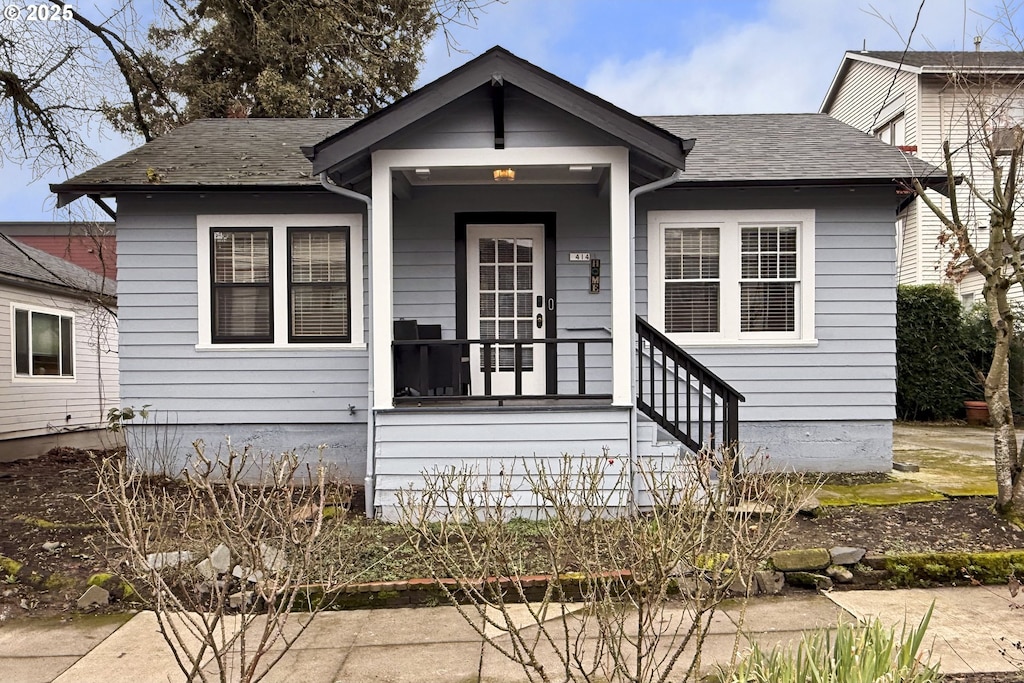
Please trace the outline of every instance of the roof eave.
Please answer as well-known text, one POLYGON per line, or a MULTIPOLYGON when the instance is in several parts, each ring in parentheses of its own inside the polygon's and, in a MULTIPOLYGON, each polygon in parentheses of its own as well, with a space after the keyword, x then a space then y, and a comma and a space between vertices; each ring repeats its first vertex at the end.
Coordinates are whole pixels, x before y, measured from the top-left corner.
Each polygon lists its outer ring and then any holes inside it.
POLYGON ((51 294, 56 294, 84 301, 97 300, 106 303, 116 304, 116 294, 106 293, 99 291, 67 285, 62 285, 16 275, 10 273, 0 272, 0 283, 24 289, 51 294))

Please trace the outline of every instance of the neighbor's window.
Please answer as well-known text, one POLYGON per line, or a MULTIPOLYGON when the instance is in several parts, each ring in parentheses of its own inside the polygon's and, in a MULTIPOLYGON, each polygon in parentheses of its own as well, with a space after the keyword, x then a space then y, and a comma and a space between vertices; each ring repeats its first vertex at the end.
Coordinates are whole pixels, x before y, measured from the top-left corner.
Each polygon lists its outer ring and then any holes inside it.
POLYGON ((664 237, 665 247, 664 275, 665 279, 665 330, 670 333, 718 332, 719 328, 719 304, 720 294, 719 271, 719 228, 666 228, 664 237))
POLYGON ((72 316, 15 308, 14 313, 15 359, 15 375, 22 377, 74 377, 74 333, 72 316))
POLYGON ((880 127, 875 130, 875 137, 893 146, 902 146, 906 145, 906 128, 905 117, 902 113, 895 117, 880 127))
POLYGON ((217 229, 211 231, 212 275, 211 289, 212 297, 212 338, 214 342, 273 342, 272 268, 272 228, 254 229, 217 229))
POLYGON ((349 232, 347 228, 289 228, 288 235, 289 259, 289 341, 302 342, 346 342, 351 341, 350 311, 349 232))

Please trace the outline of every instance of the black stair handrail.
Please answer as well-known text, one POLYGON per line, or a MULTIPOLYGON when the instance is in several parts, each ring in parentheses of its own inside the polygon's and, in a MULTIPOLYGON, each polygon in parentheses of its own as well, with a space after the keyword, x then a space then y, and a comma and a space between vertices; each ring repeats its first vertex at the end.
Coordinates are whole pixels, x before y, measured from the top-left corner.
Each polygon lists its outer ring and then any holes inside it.
POLYGON ((738 442, 738 403, 746 400, 743 395, 673 342, 664 334, 638 315, 636 319, 638 372, 637 381, 637 407, 657 424, 693 451, 699 451, 706 446, 714 448, 716 444, 716 428, 721 422, 721 444, 733 448, 738 442), (644 341, 651 346, 645 371, 644 341), (656 351, 661 354, 660 369, 656 367, 656 351), (705 411, 705 394, 709 394, 710 403, 705 411), (692 404, 695 394, 698 403, 692 404))

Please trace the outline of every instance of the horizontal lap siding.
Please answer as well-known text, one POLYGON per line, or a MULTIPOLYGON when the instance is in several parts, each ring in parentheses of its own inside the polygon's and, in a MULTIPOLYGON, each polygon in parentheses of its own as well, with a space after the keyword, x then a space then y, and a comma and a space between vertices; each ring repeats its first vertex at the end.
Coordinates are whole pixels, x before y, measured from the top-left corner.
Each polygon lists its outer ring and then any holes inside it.
MULTIPOLYGON (((743 345, 714 347, 694 346, 686 350, 746 396, 739 413, 742 421, 889 420, 894 417, 895 391, 895 311, 894 194, 885 190, 859 189, 855 192, 804 189, 797 195, 790 190, 694 193, 687 191, 666 191, 646 200, 638 211, 638 272, 647 274, 647 210, 695 209, 815 208, 816 216, 815 332, 818 342, 816 346, 743 345)), ((638 290, 638 310, 647 315, 647 286, 638 290)))
MULTIPOLYGON (((366 421, 367 379, 367 352, 363 349, 306 349, 296 344, 283 349, 198 350, 198 295, 196 253, 196 214, 299 213, 362 213, 362 206, 323 194, 302 196, 284 195, 200 197, 185 195, 173 199, 130 197, 120 198, 118 232, 122 348, 121 357, 122 405, 149 405, 172 416, 177 423, 193 425, 358 423, 366 421), (356 414, 351 416, 349 406, 355 406, 356 414)), ((274 285, 286 286, 279 275, 274 285)), ((365 295, 361 314, 366 318, 365 295)))
POLYGON ((629 454, 629 409, 585 410, 521 410, 501 409, 487 412, 430 410, 420 411, 386 411, 378 413, 376 419, 376 503, 388 518, 392 514, 396 491, 411 486, 422 487, 423 472, 446 468, 472 467, 479 473, 490 474, 521 472, 539 459, 556 468, 563 454, 600 457, 606 451, 615 460, 629 454))
POLYGON ((117 323, 105 312, 80 300, 0 286, 0 440, 49 434, 66 430, 103 427, 107 410, 118 405, 118 350, 117 323), (53 309, 72 313, 75 317, 74 381, 26 380, 13 381, 11 303, 32 308, 53 309))

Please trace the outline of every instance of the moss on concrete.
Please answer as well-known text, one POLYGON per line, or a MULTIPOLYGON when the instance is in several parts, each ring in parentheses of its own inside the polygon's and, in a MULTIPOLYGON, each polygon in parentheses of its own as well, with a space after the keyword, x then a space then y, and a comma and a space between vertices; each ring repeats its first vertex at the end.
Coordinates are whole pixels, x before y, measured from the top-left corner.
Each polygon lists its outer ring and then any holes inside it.
POLYGON ((823 506, 865 505, 892 505, 943 500, 945 496, 923 487, 914 482, 903 480, 896 480, 889 482, 854 485, 824 485, 818 493, 819 500, 823 506))
POLYGON ((881 563, 881 568, 890 572, 889 584, 898 587, 915 587, 972 582, 987 584, 1004 584, 1011 574, 1024 575, 1024 551, 1010 551, 975 553, 963 553, 959 552, 907 554, 877 559, 874 564, 881 563))
POLYGON ((950 497, 977 496, 995 496, 997 491, 993 461, 991 456, 984 458, 951 450, 933 449, 903 450, 900 455, 902 461, 917 465, 921 469, 912 473, 893 473, 899 480, 911 482, 950 497))

